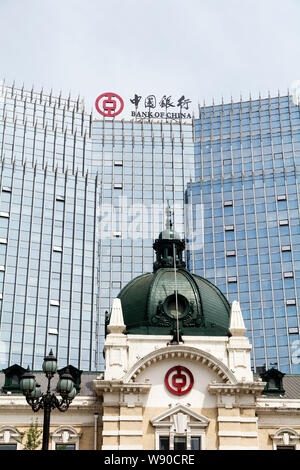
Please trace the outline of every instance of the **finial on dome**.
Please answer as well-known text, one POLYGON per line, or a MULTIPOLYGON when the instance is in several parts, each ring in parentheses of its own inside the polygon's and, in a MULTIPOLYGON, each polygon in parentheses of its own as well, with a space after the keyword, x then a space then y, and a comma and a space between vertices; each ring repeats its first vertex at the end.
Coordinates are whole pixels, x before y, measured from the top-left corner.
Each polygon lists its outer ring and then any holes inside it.
POLYGON ((182 241, 178 232, 174 231, 172 222, 171 221, 171 216, 172 214, 169 203, 169 200, 167 200, 166 215, 166 222, 165 229, 161 232, 153 245, 153 247, 156 253, 156 260, 154 263, 154 271, 161 268, 174 267, 175 263, 177 268, 185 268, 185 263, 182 258, 182 253, 185 248, 185 243, 183 239, 182 241))
POLYGON ((171 209, 169 204, 169 200, 167 201, 166 214, 166 221, 165 228, 159 235, 159 239, 175 239, 180 240, 180 236, 173 228, 173 224, 171 221, 171 216, 172 214, 171 209))
POLYGON ((246 330, 242 315, 241 309, 238 301, 233 301, 232 304, 231 308, 230 323, 229 330, 233 337, 234 336, 242 336, 245 334, 246 330))
POLYGON ((165 226, 167 230, 171 230, 172 228, 171 216, 172 214, 169 203, 169 200, 167 200, 166 217, 166 224, 165 226))
POLYGON ((126 327, 125 326, 123 316, 121 301, 119 298, 115 298, 113 302, 112 311, 109 324, 108 323, 107 329, 109 333, 118 333, 120 334, 124 332, 126 327))

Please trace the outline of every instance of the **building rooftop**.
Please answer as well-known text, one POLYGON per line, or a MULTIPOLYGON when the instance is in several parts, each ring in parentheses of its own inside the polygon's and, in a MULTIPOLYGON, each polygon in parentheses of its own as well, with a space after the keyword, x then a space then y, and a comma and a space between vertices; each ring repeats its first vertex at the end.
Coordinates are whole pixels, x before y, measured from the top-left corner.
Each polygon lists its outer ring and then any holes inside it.
MULTIPOLYGON (((300 399, 300 374, 286 374, 283 378, 283 386, 285 393, 282 398, 287 399, 300 399)), ((103 372, 82 372, 81 378, 80 391, 79 395, 84 396, 95 396, 93 389, 93 381, 96 380, 99 375, 103 374, 103 372)), ((42 391, 46 390, 47 384, 47 380, 44 373, 40 371, 32 371, 36 377, 37 383, 40 384, 42 391)), ((0 375, 0 396, 7 396, 7 394, 2 392, 2 388, 4 384, 5 375, 1 370, 0 375)), ((56 386, 58 379, 58 374, 52 381, 52 390, 54 390, 56 386)), ((257 376, 259 374, 254 374, 254 381, 257 376)), ((278 398, 275 395, 274 398, 278 398)))
MULTIPOLYGON (((102 372, 82 372, 81 378, 80 391, 80 396, 94 396, 93 387, 93 382, 102 372)), ((33 371, 37 382, 41 387, 42 392, 46 390, 47 386, 47 380, 45 374, 41 371, 33 371)), ((0 396, 6 396, 7 394, 2 391, 5 379, 5 375, 1 370, 0 375, 0 396)), ((52 378, 51 385, 51 390, 55 390, 59 377, 57 373, 53 379, 52 378)))

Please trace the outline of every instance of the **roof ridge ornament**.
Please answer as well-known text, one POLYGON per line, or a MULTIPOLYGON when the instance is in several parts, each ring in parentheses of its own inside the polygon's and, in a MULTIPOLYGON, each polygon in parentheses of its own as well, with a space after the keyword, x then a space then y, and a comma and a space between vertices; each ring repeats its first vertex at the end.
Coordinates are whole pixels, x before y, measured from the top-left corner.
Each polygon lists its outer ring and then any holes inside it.
POLYGON ((232 336, 244 336, 246 330, 241 310, 240 305, 238 301, 233 301, 232 304, 231 308, 230 323, 229 330, 232 336))
MULTIPOLYGON (((153 245, 153 247, 156 253, 156 260, 154 264, 154 271, 160 268, 174 268, 174 266, 177 268, 185 268, 186 265, 182 258, 182 254, 185 248, 185 241, 181 239, 179 233, 174 230, 174 224, 171 219, 172 213, 169 202, 167 199, 166 214, 166 218, 165 229, 160 233, 158 238, 153 245)), ((173 221, 174 219, 174 212, 173 214, 173 221)))
POLYGON ((108 332, 114 334, 121 334, 125 331, 125 327, 122 308, 121 301, 119 298, 114 298, 113 303, 112 310, 109 323, 107 327, 108 332))
POLYGON ((166 222, 165 226, 166 230, 172 230, 172 226, 173 226, 171 219, 171 215, 172 215, 171 209, 169 204, 169 200, 167 200, 166 215, 166 222))

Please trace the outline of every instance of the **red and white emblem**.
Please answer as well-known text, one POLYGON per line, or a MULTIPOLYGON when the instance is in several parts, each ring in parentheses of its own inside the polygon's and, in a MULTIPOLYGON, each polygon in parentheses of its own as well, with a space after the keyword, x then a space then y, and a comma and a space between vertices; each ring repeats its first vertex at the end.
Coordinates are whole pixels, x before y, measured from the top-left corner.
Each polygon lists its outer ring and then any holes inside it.
POLYGON ((106 92, 97 97, 95 104, 97 111, 102 115, 106 117, 112 117, 116 116, 121 113, 124 107, 124 103, 122 98, 118 95, 114 93, 110 92, 106 92))
POLYGON ((193 375, 190 370, 185 367, 178 365, 168 370, 165 377, 165 384, 167 388, 172 394, 179 395, 183 395, 187 393, 192 389, 194 382, 193 375))

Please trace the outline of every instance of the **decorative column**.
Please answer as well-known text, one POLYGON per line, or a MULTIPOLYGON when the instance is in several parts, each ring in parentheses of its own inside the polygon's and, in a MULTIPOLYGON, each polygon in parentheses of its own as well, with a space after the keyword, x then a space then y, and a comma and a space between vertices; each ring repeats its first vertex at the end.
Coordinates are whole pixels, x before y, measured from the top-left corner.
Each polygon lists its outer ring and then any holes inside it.
POLYGON ((227 349, 228 353, 228 366, 233 372, 238 381, 243 382, 253 382, 253 374, 251 370, 251 363, 250 356, 251 346, 248 339, 244 335, 246 331, 239 302, 235 301, 232 304, 229 331, 231 335, 228 341, 227 349))
POLYGON ((124 383, 123 378, 128 370, 128 347, 127 336, 125 333, 125 327, 120 299, 116 298, 113 303, 112 311, 109 324, 107 328, 108 334, 106 337, 104 349, 105 357, 105 366, 104 379, 100 378, 94 381, 94 389, 97 395, 102 398, 103 414, 102 450, 140 450, 144 447, 142 445, 143 431, 143 409, 142 402, 139 395, 148 393, 150 389, 150 385, 144 383, 140 384, 134 382, 124 383))
POLYGON ((217 399, 218 419, 217 417, 219 450, 259 450, 257 417, 255 416, 256 402, 256 397, 262 393, 265 385, 262 381, 254 382, 251 367, 250 355, 251 347, 248 338, 244 337, 246 331, 239 302, 235 301, 232 304, 229 331, 231 335, 228 340, 227 347, 228 366, 236 378, 236 383, 214 383, 209 386, 209 391, 217 395, 217 399))
POLYGON ((109 333, 106 337, 104 349, 105 359, 105 371, 104 380, 117 379, 123 377, 127 370, 128 358, 128 352, 127 337, 124 333, 126 327, 124 323, 121 302, 119 298, 115 298, 113 302, 112 313, 111 312, 110 322, 107 328, 109 333))
POLYGON ((218 415, 217 419, 218 441, 218 450, 259 450, 257 417, 255 416, 256 402, 256 396, 261 394, 265 384, 261 382, 251 382, 253 383, 229 384, 210 384, 209 391, 217 395, 217 403, 218 415))
POLYGON ((143 408, 141 394, 146 394, 150 392, 151 384, 124 383, 121 381, 112 380, 108 381, 99 379, 94 381, 94 389, 97 395, 102 397, 103 409, 103 413, 102 450, 143 450, 143 408))

